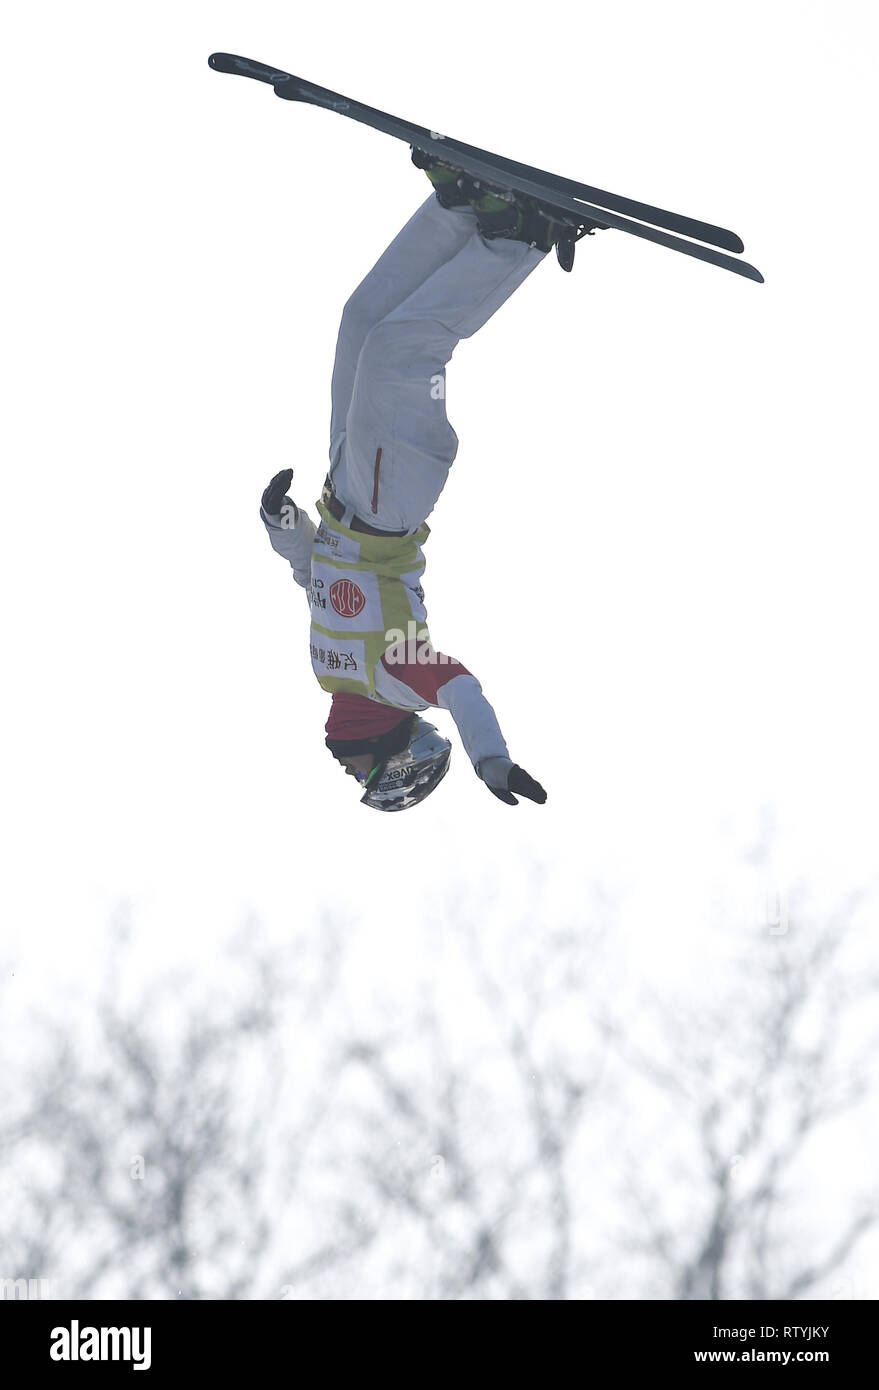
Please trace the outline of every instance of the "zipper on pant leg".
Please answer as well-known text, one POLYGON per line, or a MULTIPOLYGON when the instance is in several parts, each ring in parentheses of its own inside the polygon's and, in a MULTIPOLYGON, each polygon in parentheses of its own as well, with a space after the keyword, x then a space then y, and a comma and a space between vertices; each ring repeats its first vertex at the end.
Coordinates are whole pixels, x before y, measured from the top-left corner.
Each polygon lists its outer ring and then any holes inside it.
POLYGON ((371 510, 373 514, 377 514, 378 504, 379 478, 382 455, 382 447, 379 447, 376 453, 374 465, 373 490, 371 502, 371 510))

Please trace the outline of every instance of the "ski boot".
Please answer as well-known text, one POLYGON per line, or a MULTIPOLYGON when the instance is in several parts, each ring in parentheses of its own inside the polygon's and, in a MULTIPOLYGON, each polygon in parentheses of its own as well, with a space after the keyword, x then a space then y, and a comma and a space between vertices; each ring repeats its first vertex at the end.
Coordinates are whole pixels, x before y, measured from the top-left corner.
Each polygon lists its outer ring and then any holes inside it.
POLYGON ((562 270, 571 271, 574 261, 575 243, 581 236, 594 229, 597 224, 587 222, 580 227, 565 217, 561 219, 553 215, 554 210, 524 195, 483 184, 458 168, 413 146, 411 155, 413 164, 424 171, 431 182, 438 200, 443 208, 456 208, 469 204, 476 214, 478 230, 485 239, 504 238, 523 241, 546 253, 554 247, 562 270))
POLYGON ((424 171, 433 186, 438 201, 443 208, 463 207, 469 203, 469 197, 458 187, 462 174, 461 170, 413 146, 411 147, 413 164, 424 171))
POLYGON ((484 184, 463 174, 458 186, 469 194, 469 201, 475 212, 480 233, 486 239, 504 238, 523 241, 546 253, 555 247, 559 263, 564 270, 569 271, 573 268, 575 243, 580 233, 578 227, 566 219, 559 219, 551 208, 542 205, 533 199, 512 191, 508 192, 484 184))

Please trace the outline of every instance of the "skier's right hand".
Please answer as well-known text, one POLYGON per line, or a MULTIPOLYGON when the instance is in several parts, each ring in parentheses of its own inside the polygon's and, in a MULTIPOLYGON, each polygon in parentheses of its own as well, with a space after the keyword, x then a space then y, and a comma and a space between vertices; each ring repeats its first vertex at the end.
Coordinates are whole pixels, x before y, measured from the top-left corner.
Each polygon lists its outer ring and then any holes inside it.
POLYGON ((507 804, 518 805, 517 797, 512 794, 515 793, 539 804, 545 804, 548 795, 542 786, 518 765, 514 765, 509 774, 506 791, 502 791, 492 788, 493 793, 507 804))
POLYGON ((267 516, 275 516, 279 514, 287 492, 293 477, 293 468, 287 468, 276 474, 265 489, 262 495, 262 507, 267 516))
POLYGON ((547 795, 543 787, 517 764, 512 764, 509 759, 493 757, 483 759, 479 766, 479 774, 493 794, 508 805, 518 805, 516 793, 539 804, 546 803, 547 795))

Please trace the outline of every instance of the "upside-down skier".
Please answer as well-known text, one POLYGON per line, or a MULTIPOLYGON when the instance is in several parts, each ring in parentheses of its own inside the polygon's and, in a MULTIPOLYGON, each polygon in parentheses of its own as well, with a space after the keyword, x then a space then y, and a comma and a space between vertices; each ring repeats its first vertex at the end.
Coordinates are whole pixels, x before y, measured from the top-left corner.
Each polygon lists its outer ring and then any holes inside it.
POLYGON ((463 664, 436 651, 430 644, 421 582, 428 518, 445 484, 459 444, 445 410, 445 368, 459 340, 474 334, 554 248, 566 269, 574 254, 570 230, 529 199, 494 195, 449 166, 414 149, 413 161, 426 172, 435 189, 389 246, 343 308, 332 381, 330 467, 320 502, 318 526, 286 494, 294 474, 289 468, 276 475, 263 493, 261 515, 274 549, 291 564, 296 581, 307 590, 311 608, 311 659, 319 684, 333 697, 325 735, 329 751, 364 786, 363 803, 388 812, 415 806, 433 791, 447 771, 452 744, 419 714, 430 705, 449 710, 477 774, 496 797, 514 806, 518 795, 543 804, 544 788, 511 759, 495 714, 476 678, 463 664))
POLYGON ((445 369, 459 340, 476 332, 555 246, 562 269, 572 269, 576 241, 594 230, 612 228, 760 283, 760 270, 740 258, 744 242, 727 228, 563 177, 440 134, 258 61, 219 51, 208 59, 211 69, 265 83, 283 100, 326 109, 410 144, 414 163, 427 173, 435 192, 402 229, 345 306, 338 338, 332 386, 330 468, 319 505, 319 527, 286 496, 293 469, 277 473, 263 493, 261 513, 274 549, 287 559, 312 603, 311 658, 319 683, 333 698, 325 739, 332 754, 364 785, 363 803, 385 811, 408 809, 427 797, 447 771, 451 745, 419 713, 431 705, 449 709, 478 775, 498 799, 515 806, 517 794, 542 804, 547 794, 509 755, 494 712, 468 668, 432 649, 421 587, 427 522, 446 481, 459 442, 445 414, 445 369))

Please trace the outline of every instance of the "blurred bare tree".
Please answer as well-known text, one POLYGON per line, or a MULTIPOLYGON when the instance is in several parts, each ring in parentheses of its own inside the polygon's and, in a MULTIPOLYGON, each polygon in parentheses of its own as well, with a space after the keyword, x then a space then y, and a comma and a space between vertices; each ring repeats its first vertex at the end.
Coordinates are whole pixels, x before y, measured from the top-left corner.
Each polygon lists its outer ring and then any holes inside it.
MULTIPOLYGON (((832 1290, 862 1239, 879 1224, 879 1203, 874 1185, 851 1189, 846 1173, 843 1121, 855 1119, 869 1106, 876 1120, 875 1055, 879 972, 844 963, 849 926, 861 903, 854 894, 832 919, 819 925, 809 919, 805 904, 786 923, 754 931, 720 990, 702 989, 708 1000, 660 1001, 652 1008, 652 1039, 634 1045, 618 1019, 606 1017, 606 1031, 618 1054, 659 1104, 657 1129, 673 1137, 666 1146, 657 1132, 644 1150, 627 1155, 624 1201, 629 1213, 625 1251, 646 1269, 645 1296, 681 1299, 796 1299, 832 1290), (808 1219, 827 1197, 809 1174, 808 1156, 826 1135, 845 1200, 832 1215, 832 1234, 817 1232, 808 1219)), ((626 1105, 651 1104, 637 1085, 626 1090, 626 1105)))
POLYGON ((59 1296, 132 1298, 252 1297, 273 1226, 267 1145, 284 1071, 279 1029, 282 1008, 297 1008, 301 1023, 319 998, 327 1002, 333 981, 318 973, 312 981, 287 980, 276 956, 262 945, 253 924, 225 951, 225 985, 204 991, 198 978, 169 977, 149 983, 127 1003, 122 999, 129 931, 120 922, 111 934, 106 977, 87 1027, 74 1017, 39 1020, 33 1032, 43 1041, 16 1116, 0 1126, 0 1157, 5 1175, 2 1219, 3 1277, 41 1277, 47 1273, 59 1296))
POLYGON ((267 947, 254 923, 213 964, 209 987, 193 975, 150 981, 137 988, 127 928, 114 931, 107 975, 88 1019, 77 1008, 40 1027, 41 1046, 27 1074, 0 1073, 7 1090, 0 1125, 0 1278, 50 1278, 70 1297, 382 1299, 804 1298, 842 1270, 879 1215, 873 1194, 846 1190, 845 1212, 811 1238, 811 1190, 800 1172, 813 1140, 872 1100, 871 1052, 877 978, 850 970, 843 951, 853 902, 821 927, 796 918, 787 934, 750 940, 739 967, 673 1004, 664 998, 636 1018, 625 1016, 606 948, 615 907, 597 895, 581 903, 568 921, 548 921, 540 884, 515 914, 459 901, 440 911, 436 955, 415 995, 344 979, 358 924, 327 920, 302 929, 285 949, 267 947))

